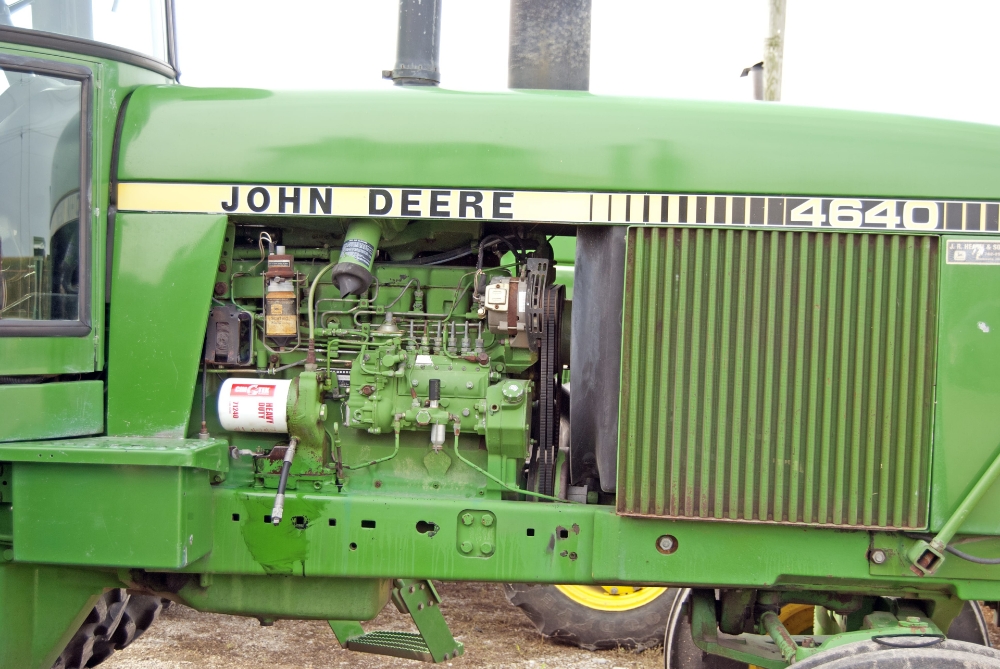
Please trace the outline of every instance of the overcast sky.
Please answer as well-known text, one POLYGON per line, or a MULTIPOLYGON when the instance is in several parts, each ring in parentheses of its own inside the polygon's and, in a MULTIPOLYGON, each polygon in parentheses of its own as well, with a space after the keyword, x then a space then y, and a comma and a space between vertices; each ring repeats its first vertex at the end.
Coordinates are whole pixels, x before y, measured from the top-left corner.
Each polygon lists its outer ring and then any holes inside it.
MULTIPOLYGON (((981 0, 788 0, 782 103, 884 111, 1000 124, 1000 96, 998 92, 1000 2, 981 0)), ((390 86, 380 79, 380 71, 394 66, 397 1, 388 0, 176 0, 179 29, 179 52, 183 83, 195 86, 242 86, 272 88, 370 89, 390 86)), ((750 100, 752 95, 749 79, 739 79, 740 70, 760 60, 767 27, 768 0, 593 0, 591 90, 594 94, 734 100, 750 100)), ((507 84, 508 0, 443 0, 441 50, 442 87, 460 90, 504 90, 507 84)))

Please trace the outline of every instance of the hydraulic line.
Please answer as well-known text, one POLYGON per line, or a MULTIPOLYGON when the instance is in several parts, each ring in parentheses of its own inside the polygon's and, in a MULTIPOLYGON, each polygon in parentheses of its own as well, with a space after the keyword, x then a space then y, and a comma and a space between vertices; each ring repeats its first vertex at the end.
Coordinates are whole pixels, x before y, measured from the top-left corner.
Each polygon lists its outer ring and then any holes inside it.
POLYGON ((575 504, 580 503, 526 490, 509 485, 467 459, 460 453, 459 447, 460 424, 455 417, 451 417, 454 421, 454 451, 459 460, 499 485, 508 491, 550 501, 575 504))
POLYGON ((278 526, 282 520, 287 482, 287 481, 297 445, 299 440, 293 437, 289 441, 285 454, 282 467, 277 494, 271 516, 273 525, 278 526))

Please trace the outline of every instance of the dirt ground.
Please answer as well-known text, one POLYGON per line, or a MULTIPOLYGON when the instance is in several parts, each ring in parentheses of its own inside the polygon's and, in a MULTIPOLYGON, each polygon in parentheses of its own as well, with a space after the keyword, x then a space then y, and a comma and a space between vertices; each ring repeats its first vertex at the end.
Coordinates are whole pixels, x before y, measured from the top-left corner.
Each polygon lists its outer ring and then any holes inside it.
MULTIPOLYGON (((415 669, 422 664, 413 661, 341 650, 328 624, 318 621, 279 621, 270 627, 261 627, 256 620, 199 612, 173 604, 144 636, 101 666, 110 669, 298 669, 401 667, 415 669)), ((639 654, 622 650, 591 652, 550 642, 542 638, 528 619, 508 602, 498 584, 447 583, 438 585, 442 601, 441 609, 455 637, 465 645, 465 655, 445 664, 456 669, 502 667, 616 669, 659 669, 663 667, 662 650, 655 649, 639 654)), ((390 603, 375 621, 362 625, 368 630, 416 631, 409 617, 400 615, 390 603)))

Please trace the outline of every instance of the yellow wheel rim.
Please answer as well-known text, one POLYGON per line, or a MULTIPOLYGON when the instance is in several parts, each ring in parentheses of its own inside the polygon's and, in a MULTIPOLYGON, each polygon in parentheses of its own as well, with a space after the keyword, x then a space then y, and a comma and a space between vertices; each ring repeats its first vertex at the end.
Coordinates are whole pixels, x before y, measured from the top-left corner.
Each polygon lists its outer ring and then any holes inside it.
POLYGON ((573 585, 555 585, 557 589, 573 601, 589 608, 602 611, 617 612, 635 609, 648 604, 664 593, 668 589, 661 587, 607 586, 573 585))

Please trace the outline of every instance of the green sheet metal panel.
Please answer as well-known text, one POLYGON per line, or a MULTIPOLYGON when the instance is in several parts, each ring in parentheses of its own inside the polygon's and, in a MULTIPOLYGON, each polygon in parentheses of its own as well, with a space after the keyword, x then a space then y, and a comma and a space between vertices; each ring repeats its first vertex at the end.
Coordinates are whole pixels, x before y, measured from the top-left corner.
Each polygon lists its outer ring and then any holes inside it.
POLYGON ((139 88, 130 100, 122 144, 120 178, 124 181, 391 185, 638 192, 755 193, 894 197, 995 198, 1000 192, 1000 127, 904 116, 777 105, 609 97, 563 91, 483 93, 397 87, 382 91, 349 92, 337 91, 297 92, 242 89, 202 89, 173 86, 139 88))
POLYGON ((14 560, 22 562, 173 569, 183 567, 206 554, 212 547, 212 501, 208 470, 185 467, 18 462, 13 464, 14 560))
POLYGON ((630 515, 862 527, 922 528, 926 525, 928 461, 930 454, 938 238, 931 236, 689 229, 633 229, 629 230, 625 298, 617 512, 630 515))
MULTIPOLYGON (((953 237, 942 237, 939 352, 937 366, 937 399, 935 419, 935 451, 932 482, 931 531, 939 529, 996 456, 1000 445, 1000 290, 1000 263, 997 250, 984 251, 997 246, 994 240, 953 237), (975 250, 956 247, 956 245, 982 244, 985 255, 977 257, 975 250), (966 256, 956 258, 956 251, 965 251, 966 256)), ((961 533, 1000 534, 1000 519, 996 512, 1000 502, 1000 485, 994 485, 973 511, 961 529, 961 533)))
POLYGON ((120 214, 117 218, 110 320, 110 343, 108 365, 108 408, 107 431, 109 435, 184 437, 189 420, 216 275, 226 226, 226 216, 208 215, 120 214))
POLYGON ((40 439, 53 439, 102 433, 104 426, 104 387, 101 381, 54 382, 53 383, 0 385, 0 408, 3 412, 3 418, 0 422, 0 442, 7 442, 40 439))
POLYGON ((0 461, 116 465, 136 465, 203 468, 219 472, 229 471, 228 441, 220 439, 168 439, 146 438, 94 437, 85 439, 59 440, 0 444, 0 461))

